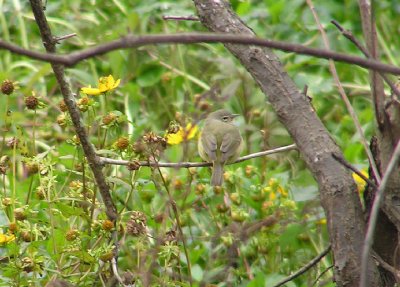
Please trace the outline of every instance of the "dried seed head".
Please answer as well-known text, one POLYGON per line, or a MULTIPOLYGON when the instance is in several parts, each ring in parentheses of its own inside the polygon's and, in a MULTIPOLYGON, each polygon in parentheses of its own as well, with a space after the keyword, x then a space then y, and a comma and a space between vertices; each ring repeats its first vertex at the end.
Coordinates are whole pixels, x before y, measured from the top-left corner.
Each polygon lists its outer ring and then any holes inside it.
POLYGON ((58 124, 60 127, 64 127, 67 126, 67 119, 65 114, 61 114, 59 115, 58 115, 56 120, 58 124))
POLYGON ((28 273, 32 272, 34 270, 35 264, 33 260, 34 259, 32 259, 28 257, 23 257, 21 261, 22 265, 22 270, 28 273))
POLYGON ((80 111, 85 112, 87 111, 89 106, 90 100, 88 97, 84 97, 80 98, 77 102, 77 105, 80 111))
POLYGON ((58 105, 60 109, 62 112, 66 112, 68 109, 66 104, 64 100, 61 100, 58 105))
POLYGON ((127 225, 126 229, 128 234, 134 236, 138 236, 146 234, 147 219, 144 213, 139 211, 133 211, 131 216, 128 222, 127 221, 127 225))
POLYGON ((127 166, 128 170, 132 171, 137 170, 140 168, 140 162, 136 160, 132 160, 134 161, 130 161, 127 166))
POLYGON ((109 113, 108 114, 104 116, 103 115, 102 122, 104 125, 108 125, 112 123, 117 119, 117 115, 115 115, 115 114, 111 112, 109 113))
POLYGON ((79 234, 79 231, 75 229, 72 229, 67 231, 65 237, 67 241, 73 241, 78 238, 79 234))
POLYGON ((8 80, 4 80, 1 85, 1 92, 6 95, 11 95, 13 92, 15 88, 15 86, 13 82, 7 79, 8 80))
POLYGON ((164 245, 168 243, 170 244, 173 243, 171 244, 176 244, 177 242, 177 235, 175 230, 171 229, 172 230, 167 231, 164 238, 163 243, 164 241, 164 245))
POLYGON ((23 208, 17 208, 14 210, 14 214, 15 220, 22 221, 26 219, 27 217, 26 210, 23 208))
POLYGON ((7 167, 2 165, 0 165, 0 174, 4 174, 2 175, 6 174, 7 170, 7 167))
POLYGON ((116 142, 114 144, 115 148, 121 151, 126 150, 129 146, 129 139, 126 137, 122 137, 118 138, 116 142))
POLYGON ((28 176, 38 173, 39 169, 39 165, 37 163, 33 162, 29 162, 25 164, 26 171, 28 175, 28 176))
POLYGON ((218 213, 225 213, 229 210, 229 206, 227 206, 227 205, 223 203, 224 204, 219 204, 216 206, 218 213))
POLYGON ((6 207, 11 205, 12 203, 12 199, 8 197, 6 197, 2 199, 2 205, 6 207))
POLYGON ((137 140, 133 145, 133 149, 136 154, 140 154, 139 155, 144 153, 146 149, 146 146, 144 142, 140 139, 141 140, 137 140))
POLYGON ((70 189, 74 191, 76 191, 82 188, 83 188, 83 183, 79 180, 73 180, 75 181, 71 181, 69 184, 70 189))
POLYGON ((254 176, 255 170, 254 166, 250 165, 247 165, 245 168, 245 174, 247 178, 248 176, 248 178, 252 176, 253 174, 254 176))
POLYGON ((15 137, 11 137, 13 138, 8 139, 6 143, 7 147, 12 148, 14 148, 14 145, 17 149, 19 143, 19 139, 15 137))
POLYGON ((178 179, 176 179, 173 183, 174 188, 177 190, 181 190, 183 188, 183 184, 182 180, 178 179))
POLYGON ((36 193, 35 193, 38 198, 41 199, 45 199, 45 193, 46 195, 44 187, 40 186, 39 186, 36 191, 36 193))
POLYGON ((195 192, 197 195, 201 195, 204 194, 205 190, 205 185, 201 183, 199 183, 196 185, 195 192))
POLYGON ((9 232, 13 234, 15 234, 18 229, 18 226, 16 222, 13 222, 9 223, 9 232))
POLYGON ((201 111, 205 111, 209 110, 211 106, 210 106, 209 102, 205 101, 206 100, 201 100, 199 103, 199 107, 201 111))
POLYGON ((102 229, 106 231, 111 231, 114 227, 114 223, 112 221, 108 220, 104 220, 102 224, 102 229))
POLYGON ((149 132, 143 136, 143 142, 147 144, 147 148, 149 149, 151 153, 158 153, 162 151, 166 148, 167 144, 167 140, 163 137, 159 136, 152 132, 149 132))
POLYGON ((25 98, 25 104, 28 109, 32 110, 36 110, 39 104, 39 101, 37 97, 33 94, 32 95, 25 98))
POLYGON ((21 236, 24 242, 30 242, 34 240, 34 237, 32 233, 27 231, 22 231, 21 234, 21 236))

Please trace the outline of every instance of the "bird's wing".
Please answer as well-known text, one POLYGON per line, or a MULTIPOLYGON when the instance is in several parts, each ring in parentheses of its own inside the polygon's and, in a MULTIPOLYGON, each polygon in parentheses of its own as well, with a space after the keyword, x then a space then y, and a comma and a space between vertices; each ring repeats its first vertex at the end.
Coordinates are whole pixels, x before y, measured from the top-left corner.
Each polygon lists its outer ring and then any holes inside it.
POLYGON ((202 133, 201 140, 201 142, 203 146, 204 151, 208 156, 210 161, 212 161, 216 160, 217 156, 216 154, 217 146, 217 141, 216 137, 212 134, 207 134, 202 133))
POLYGON ((237 132, 237 133, 233 132, 229 133, 226 133, 223 137, 220 149, 221 153, 222 153, 221 158, 222 162, 225 162, 230 160, 232 156, 236 156, 237 153, 242 140, 242 139, 238 131, 237 132))

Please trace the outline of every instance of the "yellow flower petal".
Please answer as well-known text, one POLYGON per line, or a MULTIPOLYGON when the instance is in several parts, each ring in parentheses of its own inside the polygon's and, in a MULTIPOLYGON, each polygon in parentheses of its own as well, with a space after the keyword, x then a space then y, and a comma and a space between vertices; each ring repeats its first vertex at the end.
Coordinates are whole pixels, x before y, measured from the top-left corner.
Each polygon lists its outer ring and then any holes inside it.
MULTIPOLYGON (((362 178, 355 173, 352 174, 352 175, 357 185, 357 188, 359 192, 362 192, 364 190, 366 183, 362 178)), ((368 172, 364 169, 360 171, 364 176, 368 178, 368 172)))
POLYGON ((171 133, 167 134, 166 139, 168 144, 172 145, 176 145, 181 143, 183 141, 183 137, 181 129, 176 133, 175 134, 171 133))
POLYGON ((81 92, 87 95, 99 95, 103 92, 101 91, 97 88, 92 88, 89 86, 90 87, 85 87, 81 88, 81 92))
POLYGON ((190 123, 186 126, 186 130, 185 128, 186 132, 188 141, 189 140, 195 137, 198 131, 198 126, 192 126, 192 124, 190 123))
POLYGON ((111 91, 112 90, 119 86, 120 80, 119 78, 116 82, 112 75, 110 75, 106 77, 101 77, 98 82, 98 86, 100 91, 103 92, 111 91))
POLYGON ((120 82, 120 79, 119 79, 114 83, 113 88, 114 89, 119 86, 120 82))
POLYGON ((168 144, 173 145, 179 144, 184 141, 189 140, 195 137, 198 131, 198 126, 197 126, 190 123, 186 125, 185 129, 184 130, 181 126, 178 131, 179 132, 173 133, 169 133, 166 135, 166 139, 168 144))
POLYGON ((15 236, 13 235, 0 234, 0 244, 8 243, 14 240, 15 240, 15 236))
POLYGON ((81 92, 86 94, 87 95, 99 95, 108 91, 110 91, 114 89, 119 86, 120 82, 119 78, 116 82, 112 75, 110 75, 106 77, 100 77, 98 81, 98 88, 93 88, 90 86, 81 88, 81 92))

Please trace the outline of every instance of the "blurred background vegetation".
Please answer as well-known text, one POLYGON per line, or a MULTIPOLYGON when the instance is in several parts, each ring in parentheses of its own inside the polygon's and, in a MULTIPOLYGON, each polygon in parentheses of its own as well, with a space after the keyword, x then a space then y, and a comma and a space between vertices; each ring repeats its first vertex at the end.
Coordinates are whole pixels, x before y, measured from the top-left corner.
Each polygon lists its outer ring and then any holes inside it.
MULTIPOLYGON (((124 166, 108 166, 104 169, 121 218, 115 227, 107 221, 94 183, 67 115, 60 104, 62 98, 49 63, 38 62, 3 50, 0 56, 0 81, 9 80, 17 83, 18 88, 10 95, 0 96, 1 156, 8 156, 10 160, 0 178, 1 188, 0 233, 4 236, 0 248, 0 286, 38 286, 56 277, 80 286, 105 284, 111 275, 108 253, 112 252, 111 233, 116 230, 121 241, 118 257, 120 271, 126 282, 134 280, 139 287, 143 283, 142 272, 149 271, 154 286, 189 286, 187 263, 180 238, 176 234, 176 219, 170 209, 166 189, 170 191, 179 209, 189 256, 194 287, 202 283, 212 286, 271 286, 302 266, 329 245, 323 211, 319 204, 318 188, 298 153, 293 151, 247 161, 226 167, 225 184, 223 190, 213 190, 209 185, 210 172, 208 168, 188 169, 161 169, 161 176, 156 169, 143 167, 136 171, 130 171, 124 166), (276 223, 242 239, 235 230, 268 216, 274 216, 276 223), (138 212, 147 220, 133 219, 146 229, 135 234, 132 230, 132 219, 138 212), (34 93, 41 105, 33 110, 26 107, 27 99, 34 93), (155 248, 164 234, 174 235, 155 248), (231 206, 227 206, 224 191, 230 195, 231 206)), ((223 107, 243 116, 236 120, 247 145, 243 155, 289 144, 293 141, 277 119, 266 98, 245 70, 220 44, 146 46, 138 49, 116 51, 80 63, 66 70, 92 140, 103 156, 132 160, 146 158, 141 149, 141 138, 150 132, 163 137, 171 127, 185 127, 189 123, 201 126, 201 119, 210 111, 223 107), (81 87, 96 86, 99 78, 110 75, 121 80, 119 86, 105 95, 87 97, 79 91, 81 87), (129 139, 128 145, 118 144, 122 137, 129 139)), ((192 1, 164 1, 160 0, 66 1, 46 2, 46 14, 54 35, 61 36, 76 32, 75 37, 59 42, 58 53, 67 53, 110 41, 130 32, 137 35, 206 31, 199 21, 163 20, 164 15, 196 15, 192 1)), ((362 170, 367 168, 367 161, 354 126, 332 80, 326 60, 276 51, 286 69, 301 91, 306 84, 314 108, 345 154, 346 159, 362 170)), ((252 28, 259 37, 296 43, 319 48, 324 47, 316 25, 306 1, 294 0, 230 1, 244 22, 252 28)), ((0 38, 31 50, 44 51, 40 36, 27 0, 0 1, 0 38)), ((330 21, 335 20, 362 40, 357 1, 319 1, 313 3, 329 38, 332 50, 362 56, 354 45, 342 37, 330 21)), ((346 64, 336 63, 340 78, 368 138, 373 135, 375 126, 371 104, 367 70, 346 64)), ((397 65, 398 34, 400 5, 397 1, 375 1, 375 8, 382 61, 397 65)), ((198 161, 196 136, 175 145, 167 145, 159 160, 169 162, 198 161)), ((284 286, 311 286, 318 280, 319 286, 333 286, 331 270, 318 277, 332 266, 329 255, 306 274, 284 286)))

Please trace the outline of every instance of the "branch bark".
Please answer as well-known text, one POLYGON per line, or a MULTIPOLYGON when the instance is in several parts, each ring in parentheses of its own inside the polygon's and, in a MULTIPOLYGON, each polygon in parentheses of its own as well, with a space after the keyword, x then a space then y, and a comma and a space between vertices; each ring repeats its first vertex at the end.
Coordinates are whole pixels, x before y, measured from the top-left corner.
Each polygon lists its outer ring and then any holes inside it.
MULTIPOLYGON (((359 282, 359 268, 361 264, 361 244, 365 230, 365 225, 356 187, 350 173, 332 157, 332 153, 341 153, 338 147, 329 134, 318 117, 305 96, 301 94, 293 82, 284 70, 277 56, 268 49, 262 49, 257 47, 227 44, 225 45, 232 54, 239 59, 268 97, 269 101, 275 110, 279 119, 286 127, 293 138, 309 168, 318 182, 320 191, 321 201, 327 215, 329 232, 335 263, 335 279, 338 286, 356 286, 359 282)), ((226 1, 200 0, 194 0, 201 22, 213 32, 247 35, 253 35, 253 33, 237 16, 226 1)), ((374 264, 370 264, 369 280, 373 286, 380 286, 377 270, 374 264)), ((372 263, 371 257, 367 260, 372 263)))
MULTIPOLYGON (((118 217, 116 208, 111 197, 109 187, 102 172, 102 166, 99 161, 98 157, 93 146, 89 140, 87 133, 83 124, 81 121, 81 115, 77 106, 68 81, 64 73, 64 67, 62 64, 52 63, 52 68, 58 83, 65 102, 67 106, 76 132, 80 140, 84 152, 92 171, 104 203, 106 208, 106 214, 110 220, 115 221, 118 217)), ((31 7, 37 24, 39 28, 43 43, 48 53, 56 53, 56 39, 53 37, 45 15, 43 11, 43 6, 41 0, 30 0, 31 7)))
POLYGON ((68 66, 72 66, 84 60, 108 53, 109 52, 122 49, 137 48, 148 45, 173 44, 217 43, 232 43, 237 44, 252 45, 271 48, 294 53, 313 56, 319 58, 330 59, 341 62, 357 65, 361 67, 398 75, 400 75, 400 68, 395 66, 382 63, 378 61, 326 50, 313 48, 297 44, 258 38, 251 35, 223 34, 186 33, 162 35, 161 34, 138 36, 129 34, 119 39, 93 47, 63 55, 51 53, 42 53, 24 49, 18 46, 0 39, 0 49, 4 49, 14 53, 42 61, 61 64, 68 66))
MULTIPOLYGON (((375 113, 378 126, 377 135, 377 142, 374 155, 376 160, 379 164, 380 173, 385 175, 385 185, 381 184, 376 192, 369 190, 365 193, 368 199, 372 199, 366 205, 368 209, 367 212, 372 211, 369 220, 367 235, 365 239, 363 252, 365 257, 370 251, 371 243, 374 242, 373 247, 374 251, 387 262, 393 262, 397 269, 400 265, 398 258, 398 236, 400 229, 400 211, 398 200, 400 197, 400 169, 397 164, 393 165, 393 160, 397 160, 395 153, 395 147, 400 138, 400 114, 398 108, 398 102, 392 98, 387 97, 384 92, 382 78, 374 71, 370 71, 372 98, 375 109, 375 113), (393 172, 389 171, 393 168, 393 172)), ((376 31, 373 7, 371 7, 374 1, 358 0, 359 4, 363 30, 367 51, 372 59, 379 59, 379 50, 376 31)), ((394 286, 396 279, 394 275, 381 269, 381 277, 385 278, 388 286, 394 286)), ((364 263, 362 269, 361 286, 373 286, 368 280, 367 275, 368 271, 364 263)))
MULTIPOLYGON (((144 166, 174 168, 182 168, 201 167, 205 167, 212 166, 212 162, 180 162, 176 163, 166 162, 155 162, 142 161, 138 162, 134 162, 139 166, 144 166)), ((285 146, 269 150, 259 152, 251 154, 239 158, 234 162, 226 164, 228 165, 233 164, 245 161, 254 158, 268 155, 280 152, 293 150, 297 149, 296 145, 292 144, 292 145, 285 146)), ((105 164, 120 165, 124 165, 128 166, 133 162, 126 160, 113 159, 104 157, 100 157, 100 161, 103 165, 105 164)))

